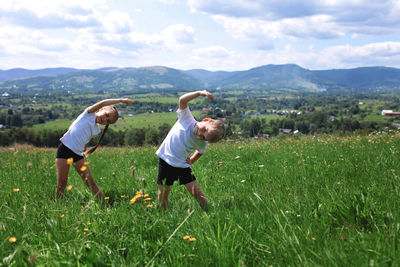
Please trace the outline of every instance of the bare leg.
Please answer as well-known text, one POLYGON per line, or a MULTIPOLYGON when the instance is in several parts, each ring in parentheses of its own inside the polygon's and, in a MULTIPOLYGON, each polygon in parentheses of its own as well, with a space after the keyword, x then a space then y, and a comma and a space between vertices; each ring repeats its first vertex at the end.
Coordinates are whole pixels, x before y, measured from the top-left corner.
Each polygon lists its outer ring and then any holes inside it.
POLYGON ((56 191, 56 198, 62 198, 64 194, 64 191, 67 185, 68 180, 68 176, 70 165, 67 164, 67 160, 65 159, 60 158, 56 158, 56 164, 58 180, 56 191))
POLYGON ((207 207, 207 199, 206 197, 198 185, 196 181, 194 181, 187 184, 185 184, 185 186, 192 196, 196 197, 195 198, 203 209, 206 209, 207 207))
POLYGON ((168 199, 170 191, 170 186, 164 185, 159 185, 158 188, 158 198, 161 203, 163 209, 166 210, 168 207, 169 203, 168 199))
POLYGON ((92 174, 88 165, 85 165, 86 160, 85 159, 81 159, 75 163, 75 168, 76 170, 83 180, 85 184, 92 192, 96 197, 102 200, 104 199, 103 193, 102 192, 94 180, 92 174))
POLYGON ((164 186, 162 185, 158 185, 158 199, 161 204, 163 196, 163 192, 164 186))

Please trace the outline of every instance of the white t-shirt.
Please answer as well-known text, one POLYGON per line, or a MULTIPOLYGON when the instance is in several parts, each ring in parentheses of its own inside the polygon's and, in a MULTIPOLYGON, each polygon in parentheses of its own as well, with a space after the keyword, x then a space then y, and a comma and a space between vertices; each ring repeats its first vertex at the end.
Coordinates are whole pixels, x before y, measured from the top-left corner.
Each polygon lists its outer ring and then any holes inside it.
POLYGON ((203 140, 198 139, 193 132, 195 126, 197 122, 194 118, 189 109, 189 107, 183 110, 177 109, 178 120, 171 129, 167 136, 159 148, 156 152, 157 155, 171 166, 185 168, 190 167, 190 164, 186 163, 186 158, 190 157, 193 152, 198 151, 202 154, 205 152, 208 142, 203 140))
POLYGON ((99 127, 96 122, 96 117, 95 113, 89 113, 86 108, 85 111, 79 115, 77 119, 72 123, 68 130, 63 136, 60 140, 61 142, 75 153, 79 155, 83 155, 83 153, 85 146, 90 140, 94 136, 100 133, 101 131, 99 127))

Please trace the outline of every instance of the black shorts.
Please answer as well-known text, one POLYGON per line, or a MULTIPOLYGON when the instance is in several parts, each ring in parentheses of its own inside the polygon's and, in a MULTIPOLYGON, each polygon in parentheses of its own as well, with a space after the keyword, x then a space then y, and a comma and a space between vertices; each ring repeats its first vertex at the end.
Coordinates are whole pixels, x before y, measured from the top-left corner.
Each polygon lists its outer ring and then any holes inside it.
POLYGON ((170 165, 160 158, 159 159, 159 166, 158 173, 157 184, 162 185, 163 185, 165 181, 165 185, 170 186, 177 180, 179 179, 180 184, 183 185, 191 182, 196 180, 196 179, 190 167, 186 168, 182 168, 174 167, 170 165))
POLYGON ((76 162, 84 158, 82 155, 79 155, 75 153, 67 147, 62 143, 60 143, 60 144, 58 147, 57 154, 56 158, 62 158, 64 159, 73 158, 73 162, 76 162))

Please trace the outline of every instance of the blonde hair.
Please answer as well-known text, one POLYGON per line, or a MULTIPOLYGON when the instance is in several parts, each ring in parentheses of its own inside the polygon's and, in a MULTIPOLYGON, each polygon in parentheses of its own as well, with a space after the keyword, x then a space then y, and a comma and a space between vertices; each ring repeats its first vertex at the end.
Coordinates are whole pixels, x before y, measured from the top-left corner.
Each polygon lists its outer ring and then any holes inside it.
POLYGON ((211 120, 208 122, 210 125, 210 130, 208 136, 208 142, 213 143, 220 141, 223 138, 225 134, 225 127, 224 123, 220 120, 211 120))

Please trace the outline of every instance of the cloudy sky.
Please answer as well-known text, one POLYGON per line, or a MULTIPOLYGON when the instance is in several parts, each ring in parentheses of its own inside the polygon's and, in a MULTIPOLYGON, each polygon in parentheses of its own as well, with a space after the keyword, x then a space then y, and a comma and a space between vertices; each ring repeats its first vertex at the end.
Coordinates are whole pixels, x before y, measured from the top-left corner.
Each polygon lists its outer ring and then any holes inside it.
POLYGON ((395 0, 192 0, 11 0, 0 0, 0 69, 22 68, 35 69, 53 67, 95 68, 108 67, 138 67, 160 65, 186 70, 197 68, 212 70, 245 70, 261 65, 294 63, 309 69, 350 68, 364 66, 384 66, 400 68, 400 1, 395 0))

